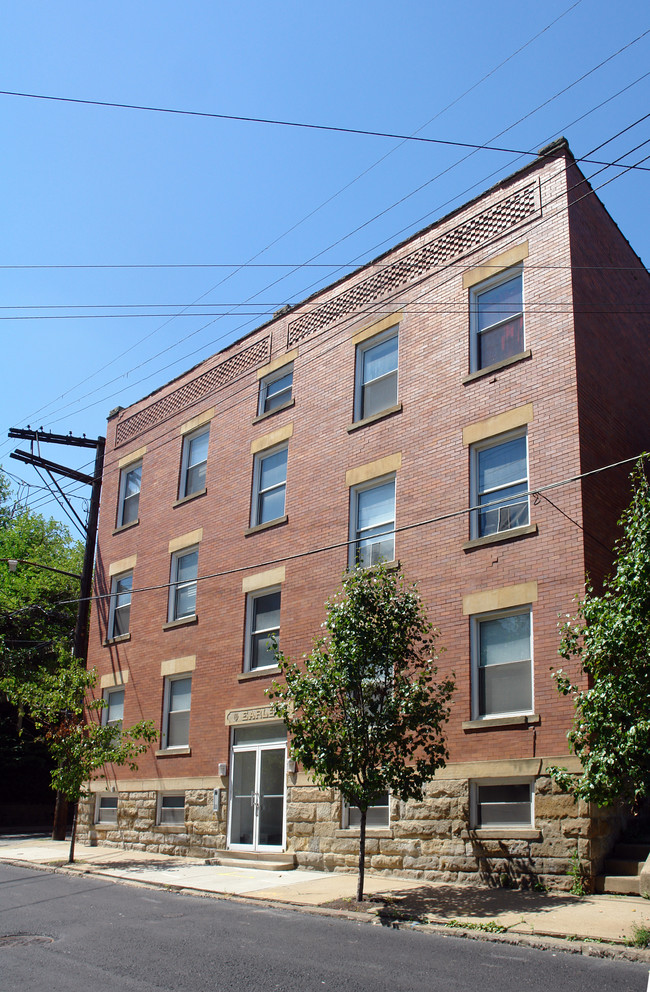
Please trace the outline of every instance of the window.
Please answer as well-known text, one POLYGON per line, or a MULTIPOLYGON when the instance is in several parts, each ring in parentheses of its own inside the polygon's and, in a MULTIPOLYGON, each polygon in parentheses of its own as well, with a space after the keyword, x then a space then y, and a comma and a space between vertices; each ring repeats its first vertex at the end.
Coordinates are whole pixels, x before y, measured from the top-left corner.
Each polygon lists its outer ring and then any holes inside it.
POLYGON ((166 824, 183 825, 185 817, 185 796, 182 792, 181 794, 169 794, 159 796, 158 820, 159 824, 166 824))
POLYGON ((192 677, 187 675, 166 678, 165 685, 163 731, 162 744, 163 749, 181 747, 185 748, 189 746, 189 728, 191 701, 191 691, 192 677))
POLYGON ((196 601, 198 562, 198 547, 177 552, 172 555, 169 603, 169 622, 194 616, 196 611, 196 601))
POLYGON ((203 431, 185 436, 183 442, 180 485, 179 490, 179 500, 204 490, 206 485, 206 475, 209 435, 209 431, 203 431))
POLYGON ((398 337, 396 327, 391 329, 358 345, 356 359, 355 416, 355 420, 365 419, 393 407, 397 402, 398 337))
MULTIPOLYGON (((367 811, 366 824, 367 828, 384 828, 389 826, 390 819, 389 814, 389 793, 386 791, 378 796, 374 803, 370 804, 367 811)), ((358 808, 354 806, 349 806, 344 800, 343 807, 343 826, 346 828, 359 828, 361 815, 358 808)))
POLYGON ((477 828, 514 827, 531 827, 534 821, 533 814, 533 786, 531 782, 500 782, 472 783, 472 825, 477 828))
POLYGON ((471 447, 472 506, 471 535, 475 539, 528 525, 529 519, 527 438, 525 434, 495 441, 491 440, 471 447))
POLYGON ((366 567, 377 564, 382 561, 392 561, 395 556, 394 530, 395 526, 395 480, 391 479, 353 487, 351 491, 350 531, 350 566, 366 567))
POLYGON ((133 578, 133 573, 129 572, 121 575, 113 576, 111 582, 111 594, 109 611, 108 634, 108 639, 117 638, 129 634, 131 597, 133 578))
POLYGON ((285 505, 288 447, 284 447, 258 454, 255 458, 251 526, 261 525, 283 517, 285 513, 285 505))
POLYGON ((263 377, 260 381, 258 415, 263 415, 288 404, 292 397, 293 363, 290 363, 263 377))
POLYGON ((142 461, 123 469, 120 475, 120 485, 118 505, 117 524, 118 528, 138 521, 139 500, 141 487, 142 461))
POLYGON ((531 637, 531 612, 528 606, 517 611, 480 616, 472 618, 473 690, 473 710, 476 718, 531 712, 533 703, 533 691, 531 637))
POLYGON ((472 370, 476 371, 500 363, 524 351, 524 340, 522 286, 522 269, 512 269, 474 287, 470 292, 471 362, 472 370))
POLYGON ((247 604, 247 640, 246 669, 253 670, 277 665, 270 638, 274 637, 278 640, 280 625, 281 589, 275 589, 249 594, 247 604))
POLYGON ((117 818, 118 796, 97 796, 95 816, 95 822, 100 823, 106 823, 113 824, 117 823, 117 818))
POLYGON ((106 690, 103 697, 106 705, 102 710, 102 724, 113 727, 117 730, 121 729, 124 713, 124 705, 125 689, 118 689, 106 690))

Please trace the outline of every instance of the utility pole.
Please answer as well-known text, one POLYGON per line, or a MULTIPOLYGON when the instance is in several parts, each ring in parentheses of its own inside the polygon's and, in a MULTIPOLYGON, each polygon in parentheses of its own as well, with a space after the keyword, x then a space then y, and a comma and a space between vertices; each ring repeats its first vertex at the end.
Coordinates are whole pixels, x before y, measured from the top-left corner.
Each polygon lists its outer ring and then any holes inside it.
MULTIPOLYGON (((80 584, 80 595, 73 644, 73 655, 87 663, 89 620, 95 550, 100 500, 105 444, 105 437, 92 439, 70 435, 59 435, 41 430, 32 430, 29 426, 25 429, 11 428, 8 433, 8 437, 31 441, 31 451, 14 450, 10 457, 47 472, 72 513, 80 520, 53 474, 91 485, 91 496, 87 523, 82 525, 85 532, 85 552, 80 584), (88 475, 40 456, 40 443, 52 443, 80 448, 95 448, 95 459, 93 475, 88 475)), ((68 815, 68 802, 61 793, 57 791, 52 838, 56 840, 65 840, 68 815)))

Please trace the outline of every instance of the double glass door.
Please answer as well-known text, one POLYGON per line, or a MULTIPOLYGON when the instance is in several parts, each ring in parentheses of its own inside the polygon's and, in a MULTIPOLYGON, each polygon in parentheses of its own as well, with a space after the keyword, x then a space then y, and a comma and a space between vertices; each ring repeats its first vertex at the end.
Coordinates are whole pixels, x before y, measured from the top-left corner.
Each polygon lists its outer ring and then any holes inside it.
POLYGON ((230 809, 229 846, 236 849, 259 850, 282 849, 284 845, 285 801, 286 729, 282 727, 274 736, 282 735, 282 742, 268 739, 274 732, 262 734, 252 728, 243 728, 235 731, 230 778, 230 809))

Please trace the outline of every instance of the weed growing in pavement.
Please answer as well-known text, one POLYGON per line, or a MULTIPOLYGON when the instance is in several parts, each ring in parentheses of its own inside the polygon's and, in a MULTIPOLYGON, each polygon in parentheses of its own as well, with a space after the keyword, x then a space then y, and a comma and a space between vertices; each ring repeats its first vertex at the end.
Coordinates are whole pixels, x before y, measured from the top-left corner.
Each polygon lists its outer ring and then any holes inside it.
POLYGON ((636 924, 633 927, 632 937, 627 939, 625 943, 627 946, 641 948, 647 948, 650 944, 650 927, 636 924))
POLYGON ((569 863, 568 874, 573 880, 570 892, 575 895, 579 896, 583 896, 587 894, 587 890, 580 861, 578 849, 577 848, 570 854, 569 863))

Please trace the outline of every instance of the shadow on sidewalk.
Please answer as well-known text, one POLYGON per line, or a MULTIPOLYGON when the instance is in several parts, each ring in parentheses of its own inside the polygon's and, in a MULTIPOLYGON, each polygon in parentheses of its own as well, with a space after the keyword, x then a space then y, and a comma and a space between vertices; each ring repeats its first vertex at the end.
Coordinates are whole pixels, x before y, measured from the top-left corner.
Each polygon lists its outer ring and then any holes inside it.
POLYGON ((411 919, 423 919, 427 916, 449 918, 479 919, 492 918, 504 913, 522 914, 550 912, 573 904, 579 898, 568 893, 541 893, 517 890, 489 889, 465 886, 424 885, 417 887, 376 892, 366 897, 363 903, 357 903, 355 899, 336 899, 324 905, 331 908, 377 912, 380 917, 393 918, 400 916, 411 919))

